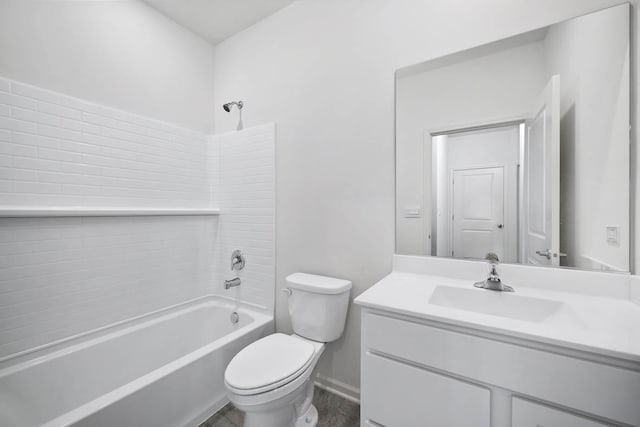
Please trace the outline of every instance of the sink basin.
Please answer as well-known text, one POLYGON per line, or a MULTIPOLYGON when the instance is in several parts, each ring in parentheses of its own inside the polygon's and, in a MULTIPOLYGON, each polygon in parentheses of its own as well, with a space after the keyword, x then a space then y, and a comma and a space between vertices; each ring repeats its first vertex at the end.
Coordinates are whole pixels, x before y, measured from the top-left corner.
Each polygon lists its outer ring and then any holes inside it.
POLYGON ((565 304, 559 301, 517 295, 517 294, 470 288, 469 289, 445 286, 437 286, 429 299, 430 304, 462 310, 530 322, 540 322, 560 313, 565 304))

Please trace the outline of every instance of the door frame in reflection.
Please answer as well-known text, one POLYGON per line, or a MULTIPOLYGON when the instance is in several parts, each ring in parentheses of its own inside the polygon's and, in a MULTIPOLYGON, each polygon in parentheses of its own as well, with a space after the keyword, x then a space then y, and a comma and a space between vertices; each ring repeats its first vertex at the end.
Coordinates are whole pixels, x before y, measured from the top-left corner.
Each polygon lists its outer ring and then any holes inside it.
POLYGON ((505 174, 503 178, 505 183, 504 196, 505 200, 509 197, 513 204, 508 212, 506 205, 504 214, 505 252, 509 251, 508 256, 500 258, 506 262, 518 262, 521 258, 521 237, 520 228, 523 209, 522 204, 522 173, 521 166, 525 119, 518 117, 504 120, 496 120, 489 123, 476 124, 464 126, 453 126, 435 131, 425 131, 424 146, 424 165, 429 164, 430 168, 425 168, 424 184, 424 197, 425 205, 430 205, 431 221, 425 221, 424 237, 430 240, 430 244, 425 246, 431 249, 430 255, 452 257, 452 241, 453 237, 451 215, 453 211, 453 201, 449 194, 452 174, 452 170, 443 170, 437 167, 437 163, 447 162, 440 158, 443 150, 438 150, 438 144, 447 144, 446 138, 450 136, 503 130, 515 133, 513 141, 517 153, 509 160, 514 163, 490 162, 471 164, 465 167, 458 167, 454 169, 474 169, 492 167, 504 167, 505 174), (443 198, 443 192, 447 192, 447 196, 443 198), (507 185, 511 186, 508 193, 507 185))

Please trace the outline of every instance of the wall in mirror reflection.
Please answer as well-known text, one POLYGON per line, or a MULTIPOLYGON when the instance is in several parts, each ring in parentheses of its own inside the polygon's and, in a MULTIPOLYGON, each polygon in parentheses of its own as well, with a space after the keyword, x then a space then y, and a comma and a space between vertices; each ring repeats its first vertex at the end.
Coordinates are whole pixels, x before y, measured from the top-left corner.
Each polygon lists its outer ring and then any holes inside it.
POLYGON ((399 70, 396 76, 396 252, 403 254, 419 254, 475 259, 494 253, 504 262, 617 271, 629 271, 629 5, 621 5, 504 40, 399 70))

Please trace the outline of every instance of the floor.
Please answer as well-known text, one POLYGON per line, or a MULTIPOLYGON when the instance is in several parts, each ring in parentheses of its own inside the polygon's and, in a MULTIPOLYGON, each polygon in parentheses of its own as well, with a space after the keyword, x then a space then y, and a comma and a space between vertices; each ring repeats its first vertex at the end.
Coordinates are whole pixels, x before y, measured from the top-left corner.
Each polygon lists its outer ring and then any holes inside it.
MULTIPOLYGON (((317 427, 360 427, 359 405, 316 387, 313 402, 319 413, 319 420, 317 427)), ((199 426, 201 427, 243 427, 244 414, 232 406, 232 404, 230 403, 199 426)))

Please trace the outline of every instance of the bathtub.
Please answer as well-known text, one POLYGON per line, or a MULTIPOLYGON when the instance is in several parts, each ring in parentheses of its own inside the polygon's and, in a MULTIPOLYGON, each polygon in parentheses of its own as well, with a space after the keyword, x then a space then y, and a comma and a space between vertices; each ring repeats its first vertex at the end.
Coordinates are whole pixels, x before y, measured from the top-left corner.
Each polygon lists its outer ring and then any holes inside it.
POLYGON ((273 331, 273 316, 244 305, 238 306, 227 300, 207 297, 151 314, 104 330, 45 353, 38 353, 12 364, 0 366, 0 427, 54 426, 127 427, 196 426, 226 403, 223 375, 226 365, 239 349, 273 331), (229 317, 235 310, 239 315, 239 321, 233 325, 229 317))

